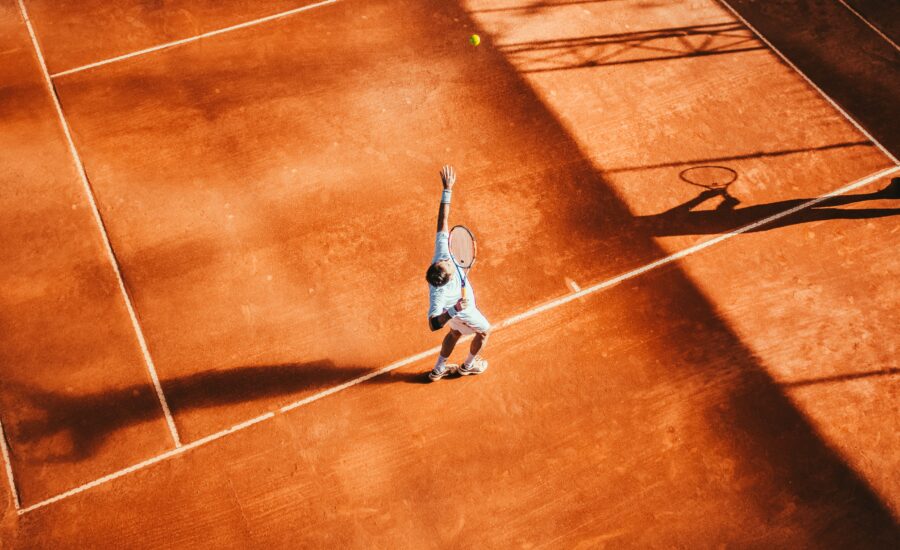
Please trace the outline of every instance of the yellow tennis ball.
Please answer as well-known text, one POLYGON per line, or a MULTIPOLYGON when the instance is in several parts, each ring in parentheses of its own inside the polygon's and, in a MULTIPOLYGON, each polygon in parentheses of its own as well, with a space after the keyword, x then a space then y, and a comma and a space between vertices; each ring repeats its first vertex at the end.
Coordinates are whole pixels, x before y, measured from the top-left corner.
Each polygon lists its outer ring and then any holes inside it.
POLYGON ((469 39, 470 44, 474 46, 478 46, 480 44, 481 40, 480 36, 477 34, 473 34, 469 39))

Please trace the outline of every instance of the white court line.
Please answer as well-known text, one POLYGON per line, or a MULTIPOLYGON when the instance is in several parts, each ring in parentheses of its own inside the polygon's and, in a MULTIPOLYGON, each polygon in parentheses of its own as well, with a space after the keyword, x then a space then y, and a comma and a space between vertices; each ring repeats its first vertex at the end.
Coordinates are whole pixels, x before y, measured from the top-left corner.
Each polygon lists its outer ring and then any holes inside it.
MULTIPOLYGON (((494 330, 500 330, 542 313, 559 307, 587 295, 600 291, 664 265, 674 262, 684 257, 812 206, 835 196, 843 194, 900 171, 900 166, 894 166, 880 171, 819 197, 805 202, 793 208, 698 244, 626 273, 554 300, 509 318, 496 325, 494 330)), ((21 515, 82 492, 164 460, 274 417, 276 413, 270 412, 258 417, 156 456, 25 508, 17 512, 21 515)), ((380 369, 281 407, 277 412, 285 413, 316 401, 435 354, 440 350, 440 345, 392 363, 380 369)))
POLYGON ((330 4, 335 3, 339 0, 326 0, 242 23, 190 37, 166 43, 114 57, 52 74, 50 78, 56 78, 94 68, 120 61, 185 44, 209 37, 271 21, 330 4))
POLYGON ((14 478, 7 442, 5 437, 5 433, 3 429, 2 422, 0 422, 0 452, 2 455, 9 485, 13 498, 14 506, 17 511, 20 510, 20 501, 16 484, 14 478))
POLYGON ((871 29, 879 35, 883 39, 889 43, 895 50, 900 51, 900 46, 899 46, 879 29, 855 9, 843 0, 836 0, 840 3, 848 10, 858 17, 862 21, 871 29))
POLYGON ((111 265, 115 274, 119 288, 128 312, 148 370, 166 419, 174 443, 178 448, 181 444, 179 435, 158 378, 156 370, 133 306, 131 298, 127 291, 117 258, 113 249, 103 220, 96 203, 93 191, 80 156, 75 146, 68 123, 64 116, 62 108, 26 9, 22 0, 18 0, 22 16, 26 25, 47 86, 51 97, 72 158, 81 181, 103 241, 111 265))
POLYGON ((853 118, 825 92, 818 86, 766 38, 725 0, 717 0, 747 27, 763 42, 811 86, 853 125, 870 140, 896 165, 900 164, 900 161, 879 142, 860 124, 853 118))
POLYGON ((278 411, 283 413, 311 403, 329 395, 333 394, 373 378, 392 371, 396 369, 423 359, 440 351, 441 346, 435 346, 435 347, 398 361, 371 373, 362 376, 295 402, 281 407, 278 411))
POLYGON ((25 508, 18 511, 19 516, 23 514, 74 495, 144 468, 197 447, 273 417, 275 413, 269 412, 222 431, 173 449, 131 466, 115 472, 25 508))

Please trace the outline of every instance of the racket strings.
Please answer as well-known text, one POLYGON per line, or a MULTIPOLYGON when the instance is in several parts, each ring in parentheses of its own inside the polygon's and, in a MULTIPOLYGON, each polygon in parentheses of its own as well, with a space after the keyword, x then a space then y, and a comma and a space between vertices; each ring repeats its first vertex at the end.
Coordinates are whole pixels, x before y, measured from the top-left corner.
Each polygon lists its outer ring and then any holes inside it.
POLYGON ((459 225, 451 230, 449 246, 451 255, 456 263, 461 267, 466 268, 471 267, 475 259, 475 243, 474 238, 469 231, 459 225))

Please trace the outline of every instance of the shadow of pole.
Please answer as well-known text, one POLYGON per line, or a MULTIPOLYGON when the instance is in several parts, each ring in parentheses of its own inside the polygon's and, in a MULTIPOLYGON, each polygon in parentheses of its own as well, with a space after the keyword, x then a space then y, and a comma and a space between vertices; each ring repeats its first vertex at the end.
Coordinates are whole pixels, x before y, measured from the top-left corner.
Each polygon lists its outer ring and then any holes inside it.
POLYGON ((882 370, 843 374, 825 377, 792 381, 783 383, 781 387, 790 388, 794 388, 825 384, 831 384, 878 377, 890 377, 900 375, 900 369, 896 368, 888 368, 882 370))

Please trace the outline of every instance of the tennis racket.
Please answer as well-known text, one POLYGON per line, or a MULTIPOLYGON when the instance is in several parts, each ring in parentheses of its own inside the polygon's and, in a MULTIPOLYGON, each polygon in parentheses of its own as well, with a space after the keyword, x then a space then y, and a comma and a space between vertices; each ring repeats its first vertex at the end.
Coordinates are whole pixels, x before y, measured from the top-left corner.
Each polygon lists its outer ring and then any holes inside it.
POLYGON ((451 257, 456 267, 461 280, 461 289, 462 297, 465 301, 467 295, 466 290, 466 282, 468 272, 474 264, 476 257, 476 241, 471 231, 462 225, 457 225, 452 228, 449 235, 449 248, 451 257))

